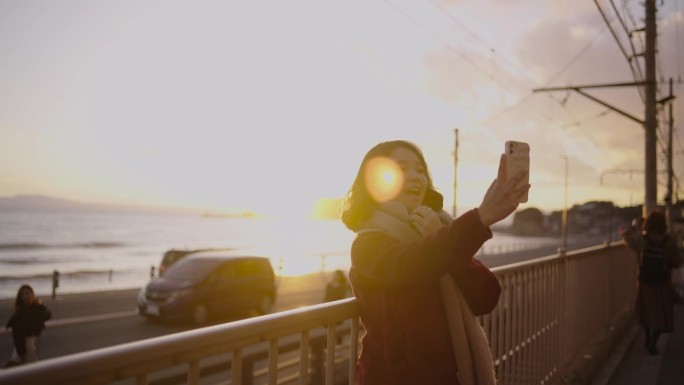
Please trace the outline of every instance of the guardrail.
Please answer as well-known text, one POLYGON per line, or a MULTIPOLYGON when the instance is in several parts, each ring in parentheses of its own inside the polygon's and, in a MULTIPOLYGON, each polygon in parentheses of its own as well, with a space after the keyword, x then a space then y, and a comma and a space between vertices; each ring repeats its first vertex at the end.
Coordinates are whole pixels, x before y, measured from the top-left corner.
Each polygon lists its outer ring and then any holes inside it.
MULTIPOLYGON (((357 305, 354 298, 338 301, 179 333, 43 361, 38 363, 15 368, 0 373, 0 381, 3 385, 20 384, 106 384, 133 377, 137 385, 149 384, 152 373, 181 364, 186 366, 186 383, 194 385, 200 384, 200 359, 230 353, 229 377, 232 384, 242 384, 252 380, 254 372, 243 373, 243 367, 249 367, 251 359, 245 360, 245 356, 253 355, 254 351, 245 352, 250 347, 264 342, 268 345, 267 380, 268 385, 277 385, 279 339, 299 333, 300 339, 299 370, 296 378, 299 384, 309 384, 309 352, 311 348, 311 331, 321 327, 325 329, 325 385, 333 384, 338 323, 350 320, 350 344, 348 357, 356 357, 359 325, 357 305)), ((354 378, 355 365, 349 365, 348 378, 354 378)))
MULTIPOLYGON (((345 366, 345 382, 353 384, 359 337, 359 315, 356 300, 352 298, 146 340, 44 361, 0 373, 0 384, 106 384, 132 377, 138 385, 158 382, 154 376, 171 367, 180 367, 186 384, 199 385, 201 375, 209 374, 208 366, 221 367, 218 383, 248 384, 264 381, 270 385, 286 383, 334 385, 339 382, 339 365, 345 366), (341 358, 336 353, 338 338, 349 333, 349 339, 341 358), (279 355, 294 353, 299 353, 286 361, 279 360, 279 355), (208 365, 204 361, 212 359, 221 362, 208 365), (279 376, 288 367, 291 373, 279 376)), ((620 315, 632 308, 635 291, 636 264, 633 255, 621 244, 600 246, 504 266, 492 269, 502 283, 502 297, 496 310, 479 318, 489 338, 500 384, 548 384, 558 381, 571 360, 595 339, 609 331, 620 315)))
POLYGON ((497 307, 491 314, 481 317, 481 322, 490 339, 490 347, 495 360, 497 375, 501 384, 548 384, 558 380, 568 365, 582 350, 601 338, 606 337, 619 322, 621 317, 632 312, 636 290, 636 265, 634 256, 620 242, 609 245, 603 245, 570 252, 565 255, 555 255, 492 269, 502 284, 502 296, 497 307))

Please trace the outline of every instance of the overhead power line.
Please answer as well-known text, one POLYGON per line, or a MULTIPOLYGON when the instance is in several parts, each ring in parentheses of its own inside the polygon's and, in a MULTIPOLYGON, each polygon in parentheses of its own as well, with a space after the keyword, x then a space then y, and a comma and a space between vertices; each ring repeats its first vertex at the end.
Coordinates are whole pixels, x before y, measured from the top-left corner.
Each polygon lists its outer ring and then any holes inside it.
MULTIPOLYGON (((552 83, 555 79, 566 71, 594 45, 605 32, 605 30, 601 30, 596 34, 594 36, 581 50, 546 81, 542 87, 546 87, 552 83)), ((484 121, 490 121, 495 119, 511 110, 516 108, 530 99, 536 94, 533 92, 522 98, 518 99, 515 103, 495 113, 489 117, 484 121)))
MULTIPOLYGON (((474 67, 479 72, 483 75, 499 85, 504 89, 518 96, 520 96, 519 92, 513 89, 489 73, 449 43, 419 22, 414 18, 403 10, 388 0, 384 0, 384 2, 401 14, 419 28, 445 46, 450 51, 454 53, 467 63, 474 67)), ((533 105, 527 102, 524 103, 533 111, 548 121, 553 124, 557 124, 553 119, 546 114, 542 112, 533 105)))
MULTIPOLYGON (((632 53, 629 59, 630 67, 632 63, 632 60, 637 58, 638 55, 632 40, 632 31, 629 30, 625 24, 625 23, 613 0, 610 0, 611 5, 621 26, 622 26, 624 31, 627 35, 630 45, 632 53)), ((636 73, 638 74, 638 78, 634 80, 640 81, 643 77, 640 65, 638 60, 634 60, 634 64, 636 68, 636 73)))
MULTIPOLYGON (((450 20, 460 28, 464 30, 471 36, 484 46, 494 55, 499 55, 502 61, 533 84, 536 85, 536 81, 530 77, 527 73, 516 64, 499 54, 497 50, 452 14, 445 9, 443 5, 434 0, 431 0, 432 4, 450 20)), ((554 80, 574 64, 598 39, 603 33, 601 30, 578 54, 576 54, 571 60, 552 76, 547 80, 546 85, 550 84, 554 80)), ((561 106, 573 121, 572 125, 581 126, 581 122, 576 119, 566 105, 565 101, 567 98, 560 100, 556 99, 553 95, 549 94, 549 97, 561 106)), ((511 110, 524 103, 527 104, 528 100, 535 94, 527 94, 529 95, 519 97, 518 101, 511 106, 507 107, 503 110, 495 114, 495 116, 511 110)), ((491 120, 492 116, 486 120, 491 120)), ((397 9, 396 5, 394 8, 397 9)))
MULTIPOLYGON (((626 60, 632 73, 634 80, 638 82, 643 80, 643 76, 639 65, 638 60, 633 60, 640 56, 635 50, 631 38, 633 31, 627 30, 623 20, 612 0, 609 1, 616 13, 616 17, 627 33, 632 51, 632 55, 629 55, 623 45, 617 33, 608 19, 606 14, 597 0, 593 0, 598 9, 607 27, 613 36, 615 41, 626 60)), ((640 88, 637 89, 643 102, 645 100, 644 91, 640 88)))

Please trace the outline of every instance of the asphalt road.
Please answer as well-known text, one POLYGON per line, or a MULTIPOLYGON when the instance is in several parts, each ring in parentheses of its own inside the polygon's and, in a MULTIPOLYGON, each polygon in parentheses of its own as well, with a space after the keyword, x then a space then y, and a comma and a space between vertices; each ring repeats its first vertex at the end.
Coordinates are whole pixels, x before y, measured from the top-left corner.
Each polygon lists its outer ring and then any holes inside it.
MULTIPOLYGON (((192 329, 191 325, 184 323, 150 322, 137 314, 136 305, 137 290, 122 290, 107 292, 63 295, 54 300, 48 298, 43 301, 53 313, 53 317, 40 339, 40 354, 42 360, 170 334, 192 329)), ((329 275, 312 274, 304 277, 281 277, 277 300, 274 306, 274 312, 320 303, 322 299, 324 287, 329 275)), ((555 253, 555 246, 543 249, 490 256, 479 256, 488 267, 495 267, 555 253)), ((0 332, 0 365, 4 365, 9 358, 13 348, 10 334, 3 329, 0 332)), ((11 300, 0 300, 0 320, 5 322, 11 314, 13 304, 11 300)), ((257 315, 252 313, 244 313, 213 321, 214 323, 227 322, 257 315)), ((583 244, 575 244, 574 248, 598 244, 595 240, 585 240, 583 244)))
MULTIPOLYGON (((47 322, 47 327, 41 336, 39 349, 41 359, 47 359, 179 332, 195 328, 187 322, 168 322, 150 321, 137 314, 136 302, 137 290, 123 290, 110 292, 63 295, 54 300, 48 298, 43 301, 53 314, 53 319, 47 322)), ((313 274, 305 277, 283 277, 280 283, 277 300, 274 305, 273 312, 281 311, 322 302, 324 286, 328 279, 327 275, 313 274)), ((0 332, 0 366, 9 360, 13 347, 11 334, 3 328, 0 332)), ((255 312, 234 313, 224 318, 212 320, 213 324, 227 322, 257 316, 255 312)), ((5 322, 11 316, 13 301, 3 299, 0 303, 0 318, 5 322)))

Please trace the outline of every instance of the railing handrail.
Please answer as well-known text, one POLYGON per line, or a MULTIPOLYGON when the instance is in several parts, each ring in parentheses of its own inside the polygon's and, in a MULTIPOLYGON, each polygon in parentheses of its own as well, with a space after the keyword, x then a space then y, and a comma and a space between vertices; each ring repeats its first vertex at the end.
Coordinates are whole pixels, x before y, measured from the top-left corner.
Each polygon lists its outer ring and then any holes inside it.
POLYGON ((305 307, 238 321, 148 339, 47 360, 35 364, 14 368, 0 374, 3 384, 22 384, 28 374, 34 378, 42 378, 44 384, 60 384, 80 378, 94 377, 101 373, 139 366, 144 363, 165 359, 176 355, 191 356, 196 352, 209 347, 221 347, 226 351, 290 335, 301 330, 322 327, 337 323, 358 315, 358 308, 355 297, 342 300, 305 307))
MULTIPOLYGON (((24 384, 28 380, 38 379, 46 385, 91 382, 109 382, 137 376, 139 383, 147 383, 147 373, 180 364, 189 364, 194 380, 198 375, 198 360, 213 355, 233 352, 236 365, 241 365, 255 357, 255 352, 242 354, 242 348, 269 341, 269 358, 278 347, 278 339, 302 333, 302 345, 306 346, 319 337, 308 332, 321 327, 327 328, 327 346, 334 350, 335 324, 351 319, 351 355, 356 354, 359 308, 355 298, 315 305, 258 317, 178 333, 72 355, 51 359, 0 373, 0 382, 7 385, 24 384)), ((563 344, 558 358, 553 358, 551 375, 556 376, 567 358, 566 354, 575 354, 577 344, 565 348, 567 337, 564 333, 575 330, 569 311, 573 311, 576 298, 566 291, 577 286, 575 270, 581 265, 594 270, 596 265, 586 265, 593 260, 585 258, 599 253, 598 262, 609 269, 610 256, 622 258, 617 249, 625 246, 620 242, 613 242, 559 254, 555 254, 491 269, 502 281, 506 294, 495 311, 481 319, 493 342, 493 348, 501 362, 497 369, 504 378, 510 377, 516 361, 527 362, 540 354, 541 336, 548 334, 555 344, 563 344), (524 313, 535 310, 539 314, 529 321, 522 323, 524 313), (539 303, 543 299, 560 302, 549 307, 539 303), (554 288, 553 293, 535 291, 543 287, 554 288), (529 282, 539 279, 541 286, 529 282), (526 352, 511 351, 520 348, 526 352)), ((587 340, 594 331, 589 324, 585 329, 577 329, 577 335, 587 340)), ((612 307, 626 303, 627 291, 612 307)), ((602 280, 602 289, 609 289, 609 280, 602 280)), ((350 374, 351 379, 355 368, 351 357, 350 374)), ((629 282, 622 282, 623 286, 633 289, 629 282)), ((602 295, 608 298, 611 293, 604 290, 602 295)), ((328 361, 325 366, 327 371, 332 363, 328 361)), ((625 280, 626 275, 622 274, 620 279, 625 280)))
POLYGON ((624 247, 622 242, 617 241, 608 244, 604 244, 568 251, 564 256, 558 253, 550 255, 527 260, 491 268, 491 271, 496 274, 508 274, 520 270, 527 269, 555 260, 562 260, 566 258, 570 258, 583 257, 587 255, 602 251, 607 248, 624 247))

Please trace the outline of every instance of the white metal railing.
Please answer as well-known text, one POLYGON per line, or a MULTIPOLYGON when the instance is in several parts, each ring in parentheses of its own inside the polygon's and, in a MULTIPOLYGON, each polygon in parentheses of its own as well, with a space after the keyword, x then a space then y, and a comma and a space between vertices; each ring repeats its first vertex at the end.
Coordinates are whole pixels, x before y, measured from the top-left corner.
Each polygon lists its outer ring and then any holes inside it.
MULTIPOLYGON (((355 298, 342 300, 184 332, 48 360, 0 372, 0 383, 4 385, 18 384, 105 384, 132 377, 138 385, 148 384, 152 373, 181 364, 185 366, 184 370, 187 384, 199 384, 201 367, 200 360, 209 357, 231 353, 225 379, 234 384, 252 383, 256 371, 266 374, 268 385, 278 385, 279 343, 282 339, 286 345, 294 345, 286 338, 299 333, 300 339, 293 344, 300 350, 299 370, 294 380, 301 384, 308 384, 310 367, 308 358, 312 351, 325 352, 313 356, 320 362, 322 356, 327 356, 322 367, 325 373, 310 373, 315 380, 325 376, 325 385, 332 385, 335 373, 335 349, 339 330, 350 335, 347 357, 356 357, 358 348, 358 311, 355 298), (254 362, 263 352, 264 348, 248 349, 264 342, 267 344, 267 371, 254 370, 254 362), (344 331, 345 321, 349 323, 346 331, 344 331), (326 331, 317 333, 322 328, 326 331), (246 373, 243 368, 250 368, 246 373)), ((348 365, 347 377, 354 378, 355 365, 348 365)))
MULTIPOLYGON (((287 383, 333 385, 342 370, 349 384, 353 384, 359 337, 359 316, 356 300, 352 298, 185 332, 53 359, 0 372, 0 384, 106 384, 132 377, 138 385, 153 383, 171 367, 182 368, 175 375, 180 383, 199 384, 201 377, 210 372, 221 378, 220 384, 251 384, 261 381, 271 385, 287 383), (345 344, 339 344, 339 338, 348 334, 349 338, 345 344), (215 359, 213 372, 205 361, 215 359), (292 355, 288 361, 279 360, 279 355, 292 355), (335 353, 340 347, 346 349, 340 354, 335 353), (281 374, 289 368, 289 374, 281 374)), ((634 258, 623 245, 605 245, 494 268, 503 288, 500 303, 492 313, 479 318, 489 338, 500 384, 548 384, 558 380, 569 362, 597 336, 609 330, 620 314, 633 306, 636 276, 634 258)))
POLYGON ((490 346, 496 365, 497 377, 500 384, 548 384, 556 381, 573 358, 598 338, 605 336, 618 321, 619 317, 630 312, 633 307, 636 290, 636 264, 633 256, 620 242, 571 252, 564 256, 556 255, 504 266, 492 269, 502 284, 502 296, 497 307, 491 314, 481 317, 481 322, 490 340, 490 346))

